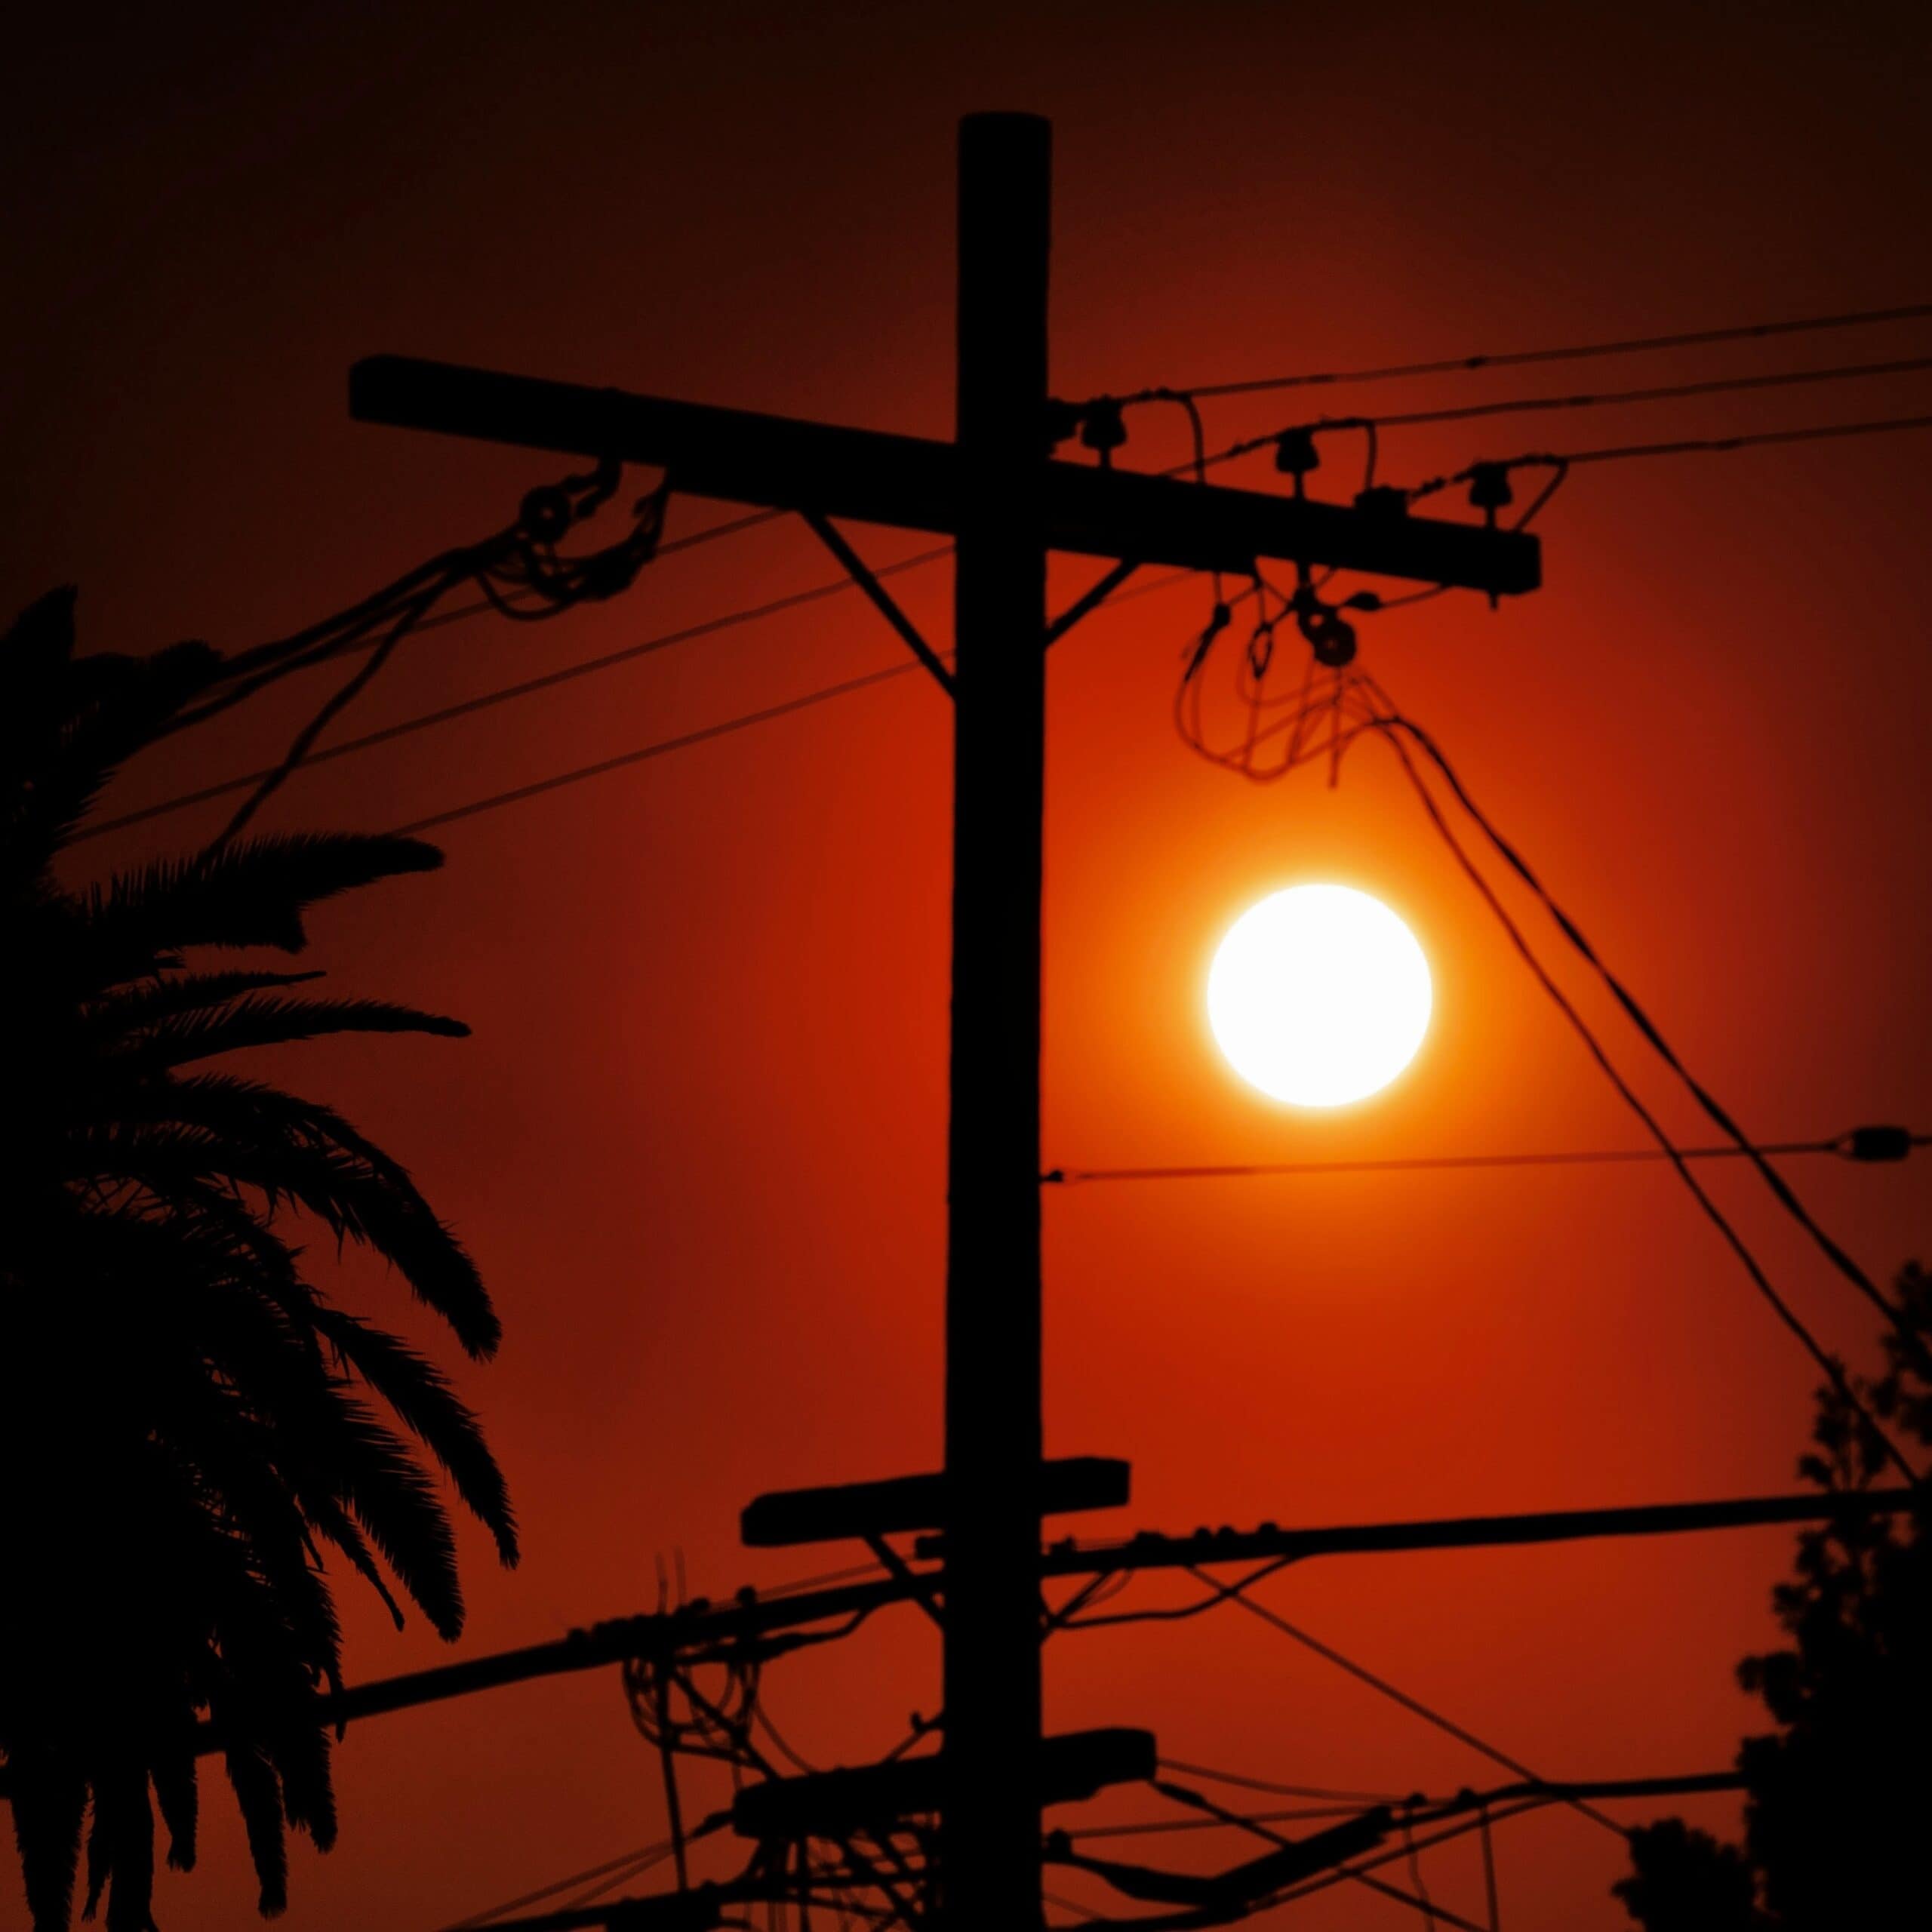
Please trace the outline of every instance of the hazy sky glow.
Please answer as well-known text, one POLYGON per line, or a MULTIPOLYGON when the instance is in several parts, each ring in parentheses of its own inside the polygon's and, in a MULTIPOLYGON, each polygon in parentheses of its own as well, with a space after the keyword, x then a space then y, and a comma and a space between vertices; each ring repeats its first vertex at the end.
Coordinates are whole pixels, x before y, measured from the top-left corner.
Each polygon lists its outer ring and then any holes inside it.
MULTIPOLYGON (((286 635, 446 546, 497 528, 573 462, 350 422, 346 372, 384 349, 940 438, 952 434, 955 120, 1005 106, 1051 115, 1057 163, 1052 382, 1068 398, 1823 314, 1923 299, 1932 149, 1921 137, 1931 9, 1632 1, 1556 7, 587 3, 23 11, 0 67, 0 576, 8 611, 62 581, 79 585, 84 648, 286 635)), ((338 1107, 408 1166, 475 1256, 504 1319, 488 1368, 448 1364, 498 1446, 526 1534, 512 1574, 463 1531, 471 1620, 459 1654, 340 1580, 352 1681, 527 1644, 657 1601, 660 1555, 717 1600, 863 1559, 863 1551, 748 1550, 738 1512, 764 1491, 938 1466, 940 1453, 952 719, 920 673, 449 826, 447 866, 321 909, 303 964, 330 994, 417 1001, 475 1029, 464 1041, 321 1041, 260 1072, 338 1107)), ((1750 1131, 1825 1135, 1864 1120, 1932 1124, 1922 437, 1581 468, 1540 516, 1546 588, 1494 610, 1473 595, 1362 617, 1361 663, 1429 728, 1457 771, 1750 1131)), ((1054 1455, 1118 1455, 1134 1465, 1131 1507, 1051 1533, 1320 1524, 1705 1498, 1788 1490, 1817 1377, 1660 1165, 1049 1189, 1044 1200, 1048 1442, 1054 1455)), ((1183 580, 1088 617, 1051 657, 1042 1159, 1045 1167, 1374 1161, 1644 1140, 1435 835, 1386 745, 1273 786, 1191 755, 1173 726, 1174 690, 1213 587, 1183 580), (1297 881, 1350 881, 1419 936, 1438 1012, 1426 1046, 1372 1103, 1284 1106, 1231 1074, 1202 1020, 1204 979, 1220 937, 1297 881)), ((1722 1768, 1762 1712, 1738 1690, 1736 1661, 1770 1641, 1778 1531, 1297 1564, 1257 1595, 1547 1777, 1610 1777, 1722 1768)), ((336 1764, 339 1849, 303 1844, 281 1932, 425 1932, 662 1836, 657 1761, 599 1672, 352 1724, 336 1764)), ((385 828, 908 660, 884 620, 849 591, 297 774, 263 823, 385 828)), ((1165 1754, 1254 1776, 1344 1789, 1452 1792, 1495 1768, 1256 1619, 1201 1617, 1057 1635, 1046 1651, 1053 1729, 1145 1724, 1165 1754)), ((478 618, 426 632, 341 721, 339 737, 464 702, 829 580, 832 561, 796 518, 664 557, 610 603, 547 626, 478 618)), ((1932 377, 1389 430, 1377 476, 1397 483, 1532 449, 1932 410, 1932 377)), ((1325 411, 1390 411, 1924 352, 1924 328, 1204 405, 1212 445, 1325 411)), ((814 1761, 858 1764, 938 1708, 937 1644, 915 1609, 767 1673, 769 1707, 814 1761)), ((1497 1834, 1505 1923, 1609 1930, 1611 1835, 1560 1807, 1497 1834)), ((1932 1153, 1882 1168, 1822 1160, 1792 1173, 1820 1218, 1875 1275, 1927 1247, 1932 1153)), ((110 812, 272 763, 342 667, 183 734, 128 770, 110 812)), ((1870 1366, 1870 1313, 1799 1241, 1740 1161, 1708 1182, 1832 1349, 1870 1366)), ((192 1874, 165 1872, 160 1924, 260 1932, 232 1801, 211 1760, 192 1874)), ((1526 932, 1673 1131, 1695 1115, 1527 894, 1503 891, 1526 932)), ((344 1304, 448 1361, 401 1285, 299 1233, 344 1304)), ((81 848, 88 868, 135 866, 212 836, 232 799, 157 819, 81 848)), ((1262 1932, 1375 1932, 1401 1909, 1337 1887, 1262 1932)), ((949 570, 894 577, 894 595, 937 648, 951 643, 949 570)), ((1118 463, 1183 463, 1183 412, 1131 411, 1118 463)), ((1426 1855, 1435 1895, 1480 1919, 1474 1840, 1426 1855)), ((1324 438, 1310 491, 1345 501, 1363 478, 1359 437, 1324 438)), ((1163 1859, 1227 1862, 1232 1834, 1158 1841, 1163 1859)), ((854 525, 876 568, 933 540, 854 525)), ((673 498, 673 539, 737 512, 673 498)), ((0 1927, 19 1922, 17 1875, 0 1830, 0 1927)), ((693 1777, 688 1817, 728 1801, 723 1774, 693 1777)), ((1054 568, 1055 608, 1097 574, 1091 559, 1054 568)), ((1156 1813, 1151 1795, 1055 1824, 1156 1813)), ((1284 487, 1264 452, 1228 482, 1284 487)))

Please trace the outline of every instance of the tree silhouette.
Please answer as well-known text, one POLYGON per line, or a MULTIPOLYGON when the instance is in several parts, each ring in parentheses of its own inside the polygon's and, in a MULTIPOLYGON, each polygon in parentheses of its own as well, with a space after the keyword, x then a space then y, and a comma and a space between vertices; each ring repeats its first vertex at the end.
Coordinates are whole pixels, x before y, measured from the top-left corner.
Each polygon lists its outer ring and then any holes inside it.
POLYGON ((245 1822, 265 1913, 285 1903, 287 1826, 328 1847, 337 1830, 321 1691, 339 1683, 340 1630, 321 1550, 346 1558, 401 1621, 398 1596, 414 1601, 447 1639, 464 1619, 452 1530, 426 1449, 513 1563, 516 1532, 503 1481, 472 1416, 435 1365, 396 1337, 334 1306, 312 1282, 292 1235, 303 1217, 383 1257, 474 1358, 494 1352, 499 1326, 474 1265, 395 1161, 330 1108, 208 1065, 233 1051, 346 1032, 465 1034, 460 1023, 402 1006, 292 993, 318 974, 191 965, 200 949, 300 950, 306 909, 336 894, 441 863, 433 847, 397 837, 332 835, 256 838, 72 890, 55 865, 108 776, 217 681, 222 659, 205 645, 180 645, 146 658, 75 655, 72 595, 34 605, 0 642, 0 885, 6 916, 5 1216, 0 1216, 0 1539, 10 1573, 0 1595, 0 1737, 29 1910, 36 1932, 66 1932, 85 1831, 90 1912, 105 1894, 108 1932, 149 1932, 156 1807, 175 1867, 195 1860, 198 1746, 219 1748, 245 1822))
MULTIPOLYGON (((1632 1875, 1614 1887, 1632 1918, 1654 1932, 1843 1932, 1846 1927, 1924 1923, 1932 1891, 1924 1866, 1923 1836, 1932 1806, 1932 1504, 1923 1490, 1903 1524, 1845 1515, 1800 1537, 1795 1579, 1778 1586, 1773 1601, 1789 1647, 1743 1660, 1739 1681, 1762 1700, 1777 1729, 1744 1742, 1737 1761, 1747 1786, 1745 1844, 1736 1848, 1669 1819, 1632 1834, 1632 1875)), ((1886 1372, 1861 1388, 1872 1414, 1903 1435, 1931 1444, 1932 1275, 1915 1265, 1900 1275, 1897 1292, 1906 1335, 1887 1334, 1886 1372)), ((1799 1463, 1805 1478, 1835 1494, 1866 1488, 1889 1467, 1873 1432, 1840 1392, 1820 1391, 1810 1451, 1799 1463)))

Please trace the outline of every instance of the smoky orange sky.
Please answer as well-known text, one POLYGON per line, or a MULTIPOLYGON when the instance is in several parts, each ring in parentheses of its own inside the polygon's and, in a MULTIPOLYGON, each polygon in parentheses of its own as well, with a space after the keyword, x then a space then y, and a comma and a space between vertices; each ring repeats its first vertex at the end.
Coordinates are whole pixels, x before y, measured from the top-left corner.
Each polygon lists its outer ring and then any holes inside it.
MULTIPOLYGON (((142 651, 185 635, 238 648, 293 627, 494 528, 565 463, 349 421, 349 363, 396 350, 937 436, 950 434, 954 147, 958 116, 993 106, 1055 122, 1057 162, 1053 380, 1069 396, 1885 306, 1927 294, 1927 17, 1917 9, 1818 6, 587 6, 98 9, 12 31, 0 117, 8 300, 0 307, 0 594, 79 586, 88 647, 142 651)), ((719 1595, 845 1560, 843 1549, 755 1555, 738 1547, 737 1512, 760 1491, 936 1465, 939 1456, 950 724, 943 697, 912 677, 459 825, 441 874, 392 884, 314 922, 333 984, 439 1007, 468 1020, 468 1041, 328 1043, 272 1069, 336 1102, 408 1163, 483 1263, 506 1330, 500 1360, 463 1372, 511 1476, 528 1553, 514 1574, 466 1532, 472 1604, 463 1654, 507 1647, 657 1601, 659 1561, 719 1595)), ((1753 1133, 1930 1123, 1924 440, 1909 436, 1580 471, 1545 512, 1546 589, 1492 612, 1450 597, 1364 624, 1364 662, 1456 759, 1476 792, 1753 1133)), ((1704 1497, 1790 1487, 1816 1378, 1663 1169, 1096 1186, 1046 1199, 1048 1444, 1132 1458, 1131 1509, 1070 1524, 1318 1523, 1704 1497)), ((1386 753, 1247 786, 1190 756, 1170 720, 1179 657, 1209 592, 1182 585, 1102 614, 1054 651, 1046 866, 1045 1158, 1109 1167, 1635 1146, 1641 1140, 1428 829, 1386 753), (1265 891, 1305 878, 1361 886, 1395 906, 1425 946, 1436 981, 1432 1031, 1411 1072, 1377 1099, 1334 1115, 1297 1114, 1226 1072, 1208 1039, 1201 985, 1214 943, 1265 891)), ((1727 1766, 1758 1714, 1731 1669, 1771 1632, 1790 1537, 1755 1532, 1519 1552, 1326 1558, 1266 1586, 1266 1600, 1550 1777, 1604 1778, 1727 1766)), ((291 1930, 423 1932, 661 1835, 654 1756, 633 1734, 610 1672, 531 1684, 352 1730, 337 1757, 340 1847, 296 1854, 291 1930)), ((380 828, 890 664, 900 647, 856 596, 831 599, 298 776, 269 822, 380 828)), ((1047 1654, 1050 1723, 1147 1724, 1174 1757, 1315 1786, 1408 1791, 1491 1782, 1490 1767, 1240 1612, 1055 1641, 1047 1654)), ((409 643, 343 729, 366 728, 823 580, 829 560, 789 525, 664 558, 620 600, 539 628, 469 621, 409 643)), ((1386 472, 1411 480, 1481 455, 1924 411, 1932 377, 1391 434, 1386 472)), ((789 1737, 819 1761, 859 1761, 937 1702, 937 1645, 915 1612, 772 1672, 769 1701, 789 1737)), ((1382 410, 1924 352, 1926 325, 1348 392, 1332 405, 1382 410)), ((1617 1845, 1552 1810, 1500 1829, 1506 1923, 1611 1927, 1617 1845)), ((1925 1246, 1925 1161, 1793 1170, 1831 1227, 1886 1274, 1925 1246)), ((1866 1313, 1740 1172, 1707 1171, 1780 1284, 1832 1346, 1872 1355, 1866 1313)), ((112 802, 131 806, 261 763, 327 686, 278 694, 137 766, 112 802)), ((211 1764, 201 1870, 164 1878, 162 1923, 242 1932, 254 1890, 230 1801, 211 1764)), ((341 1585, 354 1680, 445 1654, 420 1622, 399 1635, 352 1577, 341 1585)), ((1620 1057, 1686 1137, 1708 1138, 1603 1003, 1563 968, 1620 1057)), ((181 849, 220 822, 185 813, 82 849, 89 865, 181 849)), ((1398 1906, 1345 1890, 1282 1918, 1311 1930, 1404 1922, 1398 1906)), ((1211 437, 1242 435, 1308 413, 1291 396, 1213 405, 1211 437)), ((345 1269, 357 1307, 425 1335, 397 1283, 345 1269)), ((1429 1860, 1438 1895, 1479 1909, 1466 1844, 1429 1860)), ((943 568, 902 580, 899 594, 943 638, 943 568)), ((1182 454, 1176 423, 1136 420, 1129 460, 1182 454)), ((17 1874, 0 1869, 0 1923, 20 1922, 17 1874)), ((875 562, 921 546, 857 532, 875 562)))

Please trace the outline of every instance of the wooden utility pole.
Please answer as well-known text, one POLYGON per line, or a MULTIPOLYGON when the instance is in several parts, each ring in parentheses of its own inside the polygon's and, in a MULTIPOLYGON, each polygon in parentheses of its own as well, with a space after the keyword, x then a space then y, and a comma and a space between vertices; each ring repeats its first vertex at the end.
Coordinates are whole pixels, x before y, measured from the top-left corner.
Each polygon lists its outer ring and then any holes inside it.
POLYGON ((1041 924, 1045 659, 1049 641, 1099 599, 1094 592, 1049 624, 1046 559, 1055 549, 1110 561, 1103 589, 1143 564, 1243 573, 1264 559, 1351 568, 1504 595, 1537 587, 1539 548, 1528 535, 1054 460, 1048 379, 1051 131, 1043 119, 999 113, 968 117, 960 134, 957 439, 948 444, 386 356, 356 365, 351 409, 363 419, 663 468, 675 492, 795 511, 820 535, 955 701, 955 783, 944 1472, 760 1499, 746 1515, 746 1540, 766 1545, 857 1537, 903 1576, 888 1533, 939 1531, 944 1560, 935 1598, 943 1626, 944 1716, 936 1786, 940 1819, 938 1899, 948 1932, 1025 1932, 1039 1924, 1041 1804, 1152 1772, 1152 1742, 1144 1733, 1094 1732, 1043 1743, 1041 1734, 1041 1515, 1126 1501, 1124 1465, 1042 1460, 1039 1154, 1041 924), (834 517, 945 534, 956 539, 955 663, 949 672, 836 528, 834 517))
POLYGON ((1047 448, 1050 129, 1044 120, 983 115, 962 125, 959 153, 957 445, 962 464, 955 602, 955 805, 945 1423, 948 1578, 943 1638, 946 1782, 940 1837, 943 1909, 961 1927, 1025 1928, 1040 1918, 1040 1465, 1042 1452, 1039 1109, 1047 553, 1041 488, 1047 448))

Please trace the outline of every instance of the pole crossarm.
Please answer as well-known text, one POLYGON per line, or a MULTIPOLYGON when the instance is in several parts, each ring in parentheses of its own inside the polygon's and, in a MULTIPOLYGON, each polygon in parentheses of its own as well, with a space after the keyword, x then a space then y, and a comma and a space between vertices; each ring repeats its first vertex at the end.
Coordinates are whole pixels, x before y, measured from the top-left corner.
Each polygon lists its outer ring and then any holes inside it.
MULTIPOLYGON (((1183 1537, 1144 1531, 1118 1543, 1055 1544, 1042 1554, 1043 1574, 1068 1575, 1256 1560, 1297 1561, 1317 1556, 1533 1545, 1600 1538, 1779 1525, 1900 1512, 1913 1507, 1915 1491, 1902 1485, 1834 1495, 1802 1493, 1752 1498, 1299 1529, 1264 1524, 1253 1530, 1201 1529, 1183 1537)), ((915 1552, 928 1556, 933 1551, 923 1539, 915 1552)))
MULTIPOLYGON (((1201 1531, 1181 1537, 1146 1533, 1108 1544, 1049 1546, 1040 1555, 1041 1577, 1111 1574, 1138 1569, 1181 1568, 1220 1561, 1542 1544, 1572 1540, 1791 1524, 1894 1513, 1912 1506, 1913 1492, 1901 1487, 1832 1496, 1804 1494, 1696 1503, 1303 1529, 1264 1525, 1254 1531, 1201 1531)), ((780 1652, 808 1639, 786 1634, 862 1616, 943 1588, 941 1569, 908 1567, 907 1574, 765 1598, 749 1590, 722 1604, 697 1599, 680 1609, 620 1617, 574 1630, 561 1639, 356 1686, 321 1700, 324 1720, 339 1724, 500 1687, 641 1659, 664 1659, 749 1644, 780 1652)), ((202 1749, 220 1748, 212 1731, 204 1732, 202 1749)))
MULTIPOLYGON (((380 355, 358 361, 350 374, 350 413, 359 420, 663 468, 677 493, 956 537, 967 492, 958 450, 944 441, 692 403, 417 358, 380 355)), ((1529 592, 1540 584, 1540 543, 1525 534, 1043 459, 1040 480, 1048 548, 1146 565, 1241 574, 1259 561, 1304 562, 1500 595, 1529 592)))

